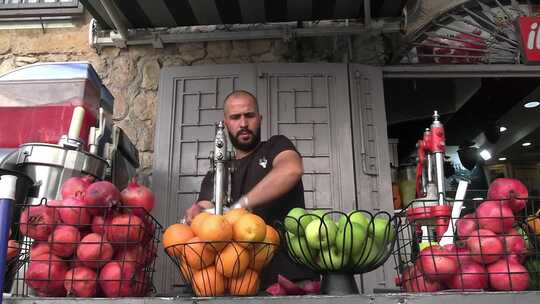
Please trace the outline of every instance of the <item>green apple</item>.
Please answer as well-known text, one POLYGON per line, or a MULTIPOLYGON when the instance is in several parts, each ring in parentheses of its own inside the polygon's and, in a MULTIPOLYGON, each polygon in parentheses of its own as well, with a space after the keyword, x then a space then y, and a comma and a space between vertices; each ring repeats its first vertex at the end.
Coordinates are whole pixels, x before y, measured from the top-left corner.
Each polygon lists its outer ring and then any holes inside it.
POLYGON ((353 255, 350 261, 350 265, 356 267, 365 267, 377 262, 380 257, 381 259, 382 255, 380 247, 372 238, 368 237, 366 244, 365 250, 362 250, 355 255, 353 255))
POLYGON ((323 248, 320 253, 319 257, 317 261, 318 266, 326 270, 338 270, 346 266, 348 262, 349 258, 346 254, 340 253, 335 246, 328 248, 323 248))
POLYGON ((326 220, 315 219, 309 223, 305 230, 305 233, 308 244, 310 247, 317 250, 334 245, 337 231, 337 227, 335 223, 330 219, 326 220))
POLYGON ((353 222, 354 223, 347 222, 349 223, 343 225, 339 227, 336 237, 336 246, 337 250, 348 256, 355 256, 359 254, 362 250, 363 246, 365 246, 365 241, 367 237, 367 229, 360 224, 353 222))
POLYGON ((284 221, 285 227, 287 231, 293 234, 303 236, 306 228, 309 223, 313 220, 313 217, 308 214, 305 209, 297 207, 290 210, 287 215, 284 221))
POLYGON ((302 263, 306 265, 313 265, 316 259, 316 255, 313 251, 308 245, 305 237, 301 236, 296 236, 288 232, 287 233, 287 241, 289 252, 290 254, 302 263))
POLYGON ((324 215, 328 212, 325 210, 320 209, 316 209, 309 212, 314 215, 316 216, 312 218, 314 219, 318 219, 316 218, 323 219, 324 217, 324 215))
POLYGON ((392 225, 388 219, 379 217, 373 219, 373 223, 368 223, 368 233, 374 240, 379 246, 379 247, 384 246, 388 243, 393 241, 395 239, 396 235, 395 229, 392 226, 392 225))
POLYGON ((352 211, 345 215, 341 215, 341 216, 338 221, 338 226, 341 227, 347 222, 347 218, 349 218, 349 221, 363 225, 365 227, 367 227, 369 223, 369 219, 362 213, 364 212, 356 211, 352 211))

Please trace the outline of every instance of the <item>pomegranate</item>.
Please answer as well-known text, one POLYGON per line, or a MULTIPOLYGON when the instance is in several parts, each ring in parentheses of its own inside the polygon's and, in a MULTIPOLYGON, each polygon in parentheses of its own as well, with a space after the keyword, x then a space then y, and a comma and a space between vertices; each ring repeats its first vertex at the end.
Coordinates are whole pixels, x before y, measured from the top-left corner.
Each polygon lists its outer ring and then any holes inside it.
POLYGON ((509 231, 512 227, 514 223, 514 216, 511 209, 497 201, 486 201, 480 204, 476 210, 476 214, 478 219, 479 227, 490 230, 496 233, 504 233, 509 231))
POLYGON ((37 206, 31 206, 23 210, 20 217, 20 232, 24 235, 36 240, 44 241, 48 239, 49 235, 54 228, 58 220, 58 216, 54 209, 44 205, 39 205, 37 206))
POLYGON ((95 208, 90 208, 90 213, 94 215, 102 214, 105 209, 117 205, 121 198, 120 193, 113 183, 106 181, 100 181, 92 184, 86 189, 84 197, 84 201, 88 206, 97 207, 95 208))
POLYGON ((457 274, 456 274, 446 281, 447 286, 452 289, 459 289, 463 290, 472 289, 486 289, 488 286, 488 276, 485 268, 483 265, 473 262, 469 262, 471 263, 462 264, 459 269, 457 274))
POLYGON ((64 286, 68 294, 69 295, 73 295, 77 297, 92 297, 96 295, 97 289, 97 275, 95 271, 87 267, 76 267, 71 269, 66 273, 65 277, 64 286))
POLYGON ((443 289, 443 285, 439 282, 430 280, 424 277, 424 276, 417 268, 417 266, 409 266, 404 272, 401 279, 402 283, 402 287, 405 291, 410 292, 434 292, 439 291, 443 289))
POLYGON ((121 297, 134 296, 136 295, 137 283, 135 279, 136 271, 133 264, 127 263, 123 265, 118 262, 114 261, 108 263, 101 269, 99 277, 99 283, 104 294, 108 297, 121 297))
POLYGON ((466 242, 471 254, 471 258, 475 261, 482 264, 488 264, 492 263, 496 261, 500 258, 503 253, 503 245, 498 236, 493 232, 489 230, 485 229, 480 229, 473 232, 466 242))
POLYGON ((133 207, 132 212, 136 215, 143 216, 146 212, 150 213, 153 209, 155 204, 155 200, 153 192, 147 187, 143 185, 137 183, 136 177, 133 177, 126 188, 121 192, 121 198, 123 206, 133 207))
POLYGON ((503 242, 503 246, 506 254, 515 254, 518 258, 522 258, 527 251, 527 246, 525 241, 522 235, 515 229, 511 229, 506 235, 500 236, 501 241, 503 242))
POLYGON ((528 286, 529 276, 527 269, 513 258, 503 258, 492 264, 487 266, 487 269, 489 278, 489 282, 492 288, 499 291, 521 291, 526 290, 528 286))
POLYGON ((45 254, 38 256, 30 262, 27 270, 25 276, 28 286, 40 293, 47 295, 60 295, 65 294, 64 283, 65 274, 68 270, 66 263, 62 259, 55 255, 51 254, 45 254))
POLYGON ((6 257, 6 261, 8 261, 8 262, 15 258, 19 253, 20 251, 20 245, 17 241, 13 240, 9 240, 8 243, 8 245, 6 257))
POLYGON ((92 232, 104 235, 105 233, 105 221, 103 216, 101 215, 97 215, 92 218, 91 228, 92 232))
POLYGON ((508 204, 509 208, 514 212, 518 212, 525 208, 527 197, 528 199, 528 191, 525 185, 520 181, 516 179, 508 178, 497 178, 491 183, 487 193, 488 199, 497 200, 502 200, 503 204, 508 204))
POLYGON ((62 197, 63 199, 75 197, 77 195, 84 194, 87 188, 91 185, 95 178, 89 175, 86 175, 82 177, 73 177, 69 178, 62 184, 61 191, 62 197))
POLYGON ((62 225, 58 225, 55 229, 49 236, 49 243, 51 248, 51 252, 56 255, 60 257, 68 257, 72 255, 75 251, 81 239, 80 233, 78 229, 72 226, 62 225))
POLYGON ((112 245, 108 242, 106 238, 101 235, 95 233, 91 233, 86 236, 81 240, 80 244, 77 249, 77 256, 80 261, 86 266, 94 269, 99 268, 106 263, 110 261, 114 253, 112 245))
POLYGON ((120 264, 128 263, 132 263, 136 268, 140 268, 144 266, 147 258, 147 254, 140 245, 138 245, 131 247, 126 247, 116 252, 112 260, 122 263, 120 264))
POLYGON ((33 244, 30 250, 30 260, 34 260, 35 259, 39 256, 45 254, 49 254, 51 250, 50 245, 47 243, 43 243, 39 242, 33 244))
POLYGON ((460 238, 461 239, 465 239, 469 236, 470 236, 472 231, 474 231, 478 229, 478 222, 476 218, 476 214, 475 213, 465 214, 462 218, 460 218, 456 221, 456 225, 457 233, 460 238))
POLYGON ((142 221, 138 216, 131 214, 121 214, 112 218, 111 223, 107 228, 107 237, 111 242, 115 243, 119 243, 123 244, 128 243, 132 244, 140 242, 143 238, 144 230, 144 225, 142 221))
POLYGON ((58 212, 63 223, 76 226, 86 226, 90 225, 92 219, 91 217, 90 210, 85 203, 80 197, 74 197, 72 198, 68 198, 61 201, 61 207, 57 208, 58 212))
POLYGON ((463 247, 456 246, 455 244, 448 244, 442 247, 450 254, 449 258, 455 259, 459 266, 470 262, 473 262, 470 251, 467 248, 463 247))
POLYGON ((458 265, 457 260, 451 257, 452 253, 446 251, 443 247, 437 245, 433 245, 423 249, 420 253, 420 259, 419 268, 424 274, 427 279, 435 281, 441 281, 446 279, 452 276, 456 273, 458 269, 458 265))

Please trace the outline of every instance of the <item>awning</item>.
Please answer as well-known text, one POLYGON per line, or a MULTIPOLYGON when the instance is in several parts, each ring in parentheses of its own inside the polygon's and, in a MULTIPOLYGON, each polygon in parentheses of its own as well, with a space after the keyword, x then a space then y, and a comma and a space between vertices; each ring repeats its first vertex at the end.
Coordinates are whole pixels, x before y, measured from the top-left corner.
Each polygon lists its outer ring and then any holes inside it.
POLYGON ((114 23, 103 4, 111 3, 118 12, 127 29, 171 27, 202 25, 264 23, 273 22, 308 21, 339 19, 364 19, 390 17, 399 17, 407 0, 80 0, 96 19, 102 29, 115 29, 114 23))

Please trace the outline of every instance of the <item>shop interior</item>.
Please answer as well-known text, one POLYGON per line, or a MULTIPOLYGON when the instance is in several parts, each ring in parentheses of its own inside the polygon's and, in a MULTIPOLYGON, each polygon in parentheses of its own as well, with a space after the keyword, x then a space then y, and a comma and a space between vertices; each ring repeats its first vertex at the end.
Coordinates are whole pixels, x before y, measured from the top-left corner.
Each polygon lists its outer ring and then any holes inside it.
POLYGON ((415 176, 417 152, 416 143, 422 137, 424 130, 431 125, 434 110, 438 111, 445 130, 446 140, 445 172, 447 192, 455 191, 459 179, 464 177, 470 181, 468 195, 482 197, 492 180, 499 177, 519 178, 526 186, 533 197, 540 193, 540 78, 492 78, 387 78, 384 82, 388 129, 388 135, 395 152, 392 162, 393 182, 403 186, 403 180, 409 180, 415 176))

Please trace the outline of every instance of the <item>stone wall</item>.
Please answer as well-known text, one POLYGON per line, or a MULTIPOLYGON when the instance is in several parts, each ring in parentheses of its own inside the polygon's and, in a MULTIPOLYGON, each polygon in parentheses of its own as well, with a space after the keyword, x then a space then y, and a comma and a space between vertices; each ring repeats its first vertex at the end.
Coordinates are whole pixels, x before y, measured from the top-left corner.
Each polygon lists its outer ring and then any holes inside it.
POLYGON ((228 41, 167 45, 162 49, 156 49, 151 46, 129 47, 125 49, 105 48, 99 52, 89 46, 88 39, 89 15, 72 28, 37 30, 0 30, 0 74, 21 66, 38 62, 65 61, 89 61, 98 73, 115 98, 114 119, 129 136, 139 149, 141 162, 140 174, 147 176, 151 174, 157 98, 160 68, 175 65, 195 65, 276 62, 344 62, 350 60, 367 64, 382 64, 385 60, 381 39, 375 35, 368 35, 351 39, 330 37, 309 39, 305 38, 286 42, 282 40, 264 40, 228 41))

